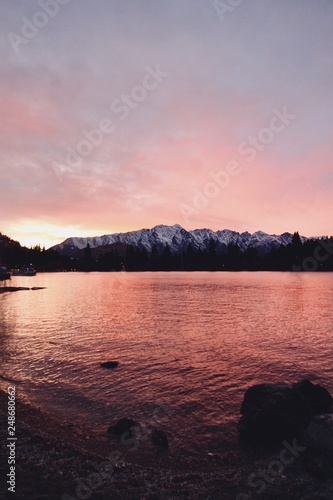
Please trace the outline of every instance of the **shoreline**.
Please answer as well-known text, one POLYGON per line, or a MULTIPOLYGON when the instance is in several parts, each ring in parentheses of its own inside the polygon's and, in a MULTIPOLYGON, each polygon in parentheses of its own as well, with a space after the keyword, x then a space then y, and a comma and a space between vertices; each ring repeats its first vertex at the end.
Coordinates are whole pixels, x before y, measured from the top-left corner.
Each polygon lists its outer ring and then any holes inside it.
MULTIPOLYGON (((22 402, 19 397, 16 401, 16 485, 15 496, 5 488, 0 494, 1 498, 18 498, 23 500, 70 499, 142 499, 153 500, 179 498, 198 499, 249 500, 258 498, 265 499, 329 499, 333 497, 333 479, 323 480, 310 475, 302 456, 284 468, 282 472, 266 481, 257 479, 251 484, 251 477, 258 475, 258 471, 267 471, 272 463, 277 460, 281 451, 281 446, 271 450, 249 448, 244 450, 202 457, 200 461, 189 457, 177 458, 172 455, 172 450, 163 453, 139 447, 133 453, 124 445, 106 435, 95 435, 47 413, 40 409, 22 402), (261 483, 264 491, 259 493, 261 483)), ((7 416, 6 412, 8 395, 0 390, 1 439, 4 444, 7 438, 7 416)), ((5 478, 9 471, 7 460, 8 454, 6 449, 2 463, 1 476, 5 478)))

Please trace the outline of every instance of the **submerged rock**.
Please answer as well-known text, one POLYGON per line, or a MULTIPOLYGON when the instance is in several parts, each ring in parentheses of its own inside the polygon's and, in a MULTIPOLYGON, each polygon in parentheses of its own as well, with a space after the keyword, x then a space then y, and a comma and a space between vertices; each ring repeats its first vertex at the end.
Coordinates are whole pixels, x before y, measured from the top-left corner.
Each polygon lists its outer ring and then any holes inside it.
POLYGON ((107 432, 111 434, 114 434, 120 436, 126 432, 130 432, 132 428, 138 425, 138 423, 132 419, 128 418, 124 418, 119 420, 116 424, 109 427, 107 432))
POLYGON ((168 448, 168 440, 166 435, 164 431, 163 430, 159 430, 155 428, 156 429, 153 429, 151 434, 151 438, 154 444, 163 448, 168 448))
POLYGON ((329 410, 332 402, 332 398, 326 389, 318 385, 311 384, 307 379, 297 384, 261 384, 250 387, 245 394, 241 409, 242 416, 238 423, 238 428, 241 438, 252 441, 280 442, 284 439, 290 439, 304 434, 315 414, 321 413, 329 410))
POLYGON ((120 362, 114 361, 110 361, 101 363, 100 364, 101 367, 110 369, 118 367, 119 363, 120 362))

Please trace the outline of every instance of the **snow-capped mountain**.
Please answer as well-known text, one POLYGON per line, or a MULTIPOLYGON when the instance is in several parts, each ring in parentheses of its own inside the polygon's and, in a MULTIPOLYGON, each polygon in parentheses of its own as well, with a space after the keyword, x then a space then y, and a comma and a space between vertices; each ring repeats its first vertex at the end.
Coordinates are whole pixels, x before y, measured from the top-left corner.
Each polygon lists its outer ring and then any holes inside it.
MULTIPOLYGON (((51 248, 65 255, 75 255, 76 251, 84 249, 89 244, 91 248, 95 248, 118 243, 122 243, 136 247, 145 249, 150 253, 155 244, 159 253, 168 245, 173 254, 177 254, 185 251, 190 243, 194 250, 204 250, 208 248, 211 240, 215 240, 215 247, 217 251, 225 251, 230 243, 238 245, 243 252, 249 248, 255 248, 259 254, 263 255, 269 252, 273 247, 277 247, 291 243, 293 235, 290 233, 284 233, 281 235, 270 235, 261 231, 256 232, 252 234, 248 232, 241 233, 225 229, 221 230, 215 232, 209 229, 199 229, 188 231, 177 224, 172 226, 158 225, 151 229, 144 229, 123 233, 118 233, 96 237, 72 237, 57 245, 51 248)), ((301 237, 304 242, 307 238, 301 237)))

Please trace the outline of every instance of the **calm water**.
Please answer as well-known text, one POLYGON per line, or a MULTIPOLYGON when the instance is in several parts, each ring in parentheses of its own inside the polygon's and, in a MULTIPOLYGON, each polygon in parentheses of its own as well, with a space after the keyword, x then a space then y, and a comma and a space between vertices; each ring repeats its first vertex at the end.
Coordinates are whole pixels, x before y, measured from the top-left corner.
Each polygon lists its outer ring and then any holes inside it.
MULTIPOLYGON (((20 396, 90 431, 101 433, 116 419, 127 416, 149 424, 153 416, 170 435, 173 453, 215 452, 228 449, 236 443, 236 425, 244 392, 249 385, 260 382, 297 381, 304 377, 321 382, 333 393, 333 347, 332 343, 333 317, 333 274, 259 273, 195 273, 74 273, 40 274, 35 277, 14 277, 11 284, 21 286, 46 286, 45 290, 0 295, 0 328, 1 376, 15 380, 20 396), (112 371, 99 368, 99 362, 118 359, 120 366, 112 371)), ((6 389, 7 381, 0 379, 1 387, 6 389)))

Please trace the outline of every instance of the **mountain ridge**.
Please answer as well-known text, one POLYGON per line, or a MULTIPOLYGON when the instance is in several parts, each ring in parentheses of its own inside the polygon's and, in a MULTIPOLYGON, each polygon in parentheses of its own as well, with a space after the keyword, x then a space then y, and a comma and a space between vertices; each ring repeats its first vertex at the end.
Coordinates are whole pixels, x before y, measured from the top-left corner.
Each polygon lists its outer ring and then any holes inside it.
MULTIPOLYGON (((51 247, 52 250, 56 250, 61 254, 70 256, 74 255, 80 250, 86 248, 88 244, 92 248, 96 248, 109 245, 116 243, 121 243, 143 249, 151 253, 155 245, 158 253, 162 253, 164 249, 168 246, 172 254, 179 254, 187 250, 190 243, 194 251, 203 250, 207 250, 212 240, 215 241, 215 249, 219 252, 226 252, 229 244, 238 245, 241 251, 245 251, 250 248, 255 248, 260 255, 268 254, 272 248, 277 248, 282 245, 286 246, 292 242, 293 233, 286 232, 280 235, 270 234, 261 231, 257 231, 251 234, 247 231, 241 233, 227 229, 215 231, 206 228, 190 230, 188 231, 178 224, 170 226, 164 225, 157 225, 150 229, 145 228, 133 231, 122 233, 114 233, 91 237, 71 237, 58 244, 51 247)), ((311 239, 300 235, 302 242, 311 239)))

